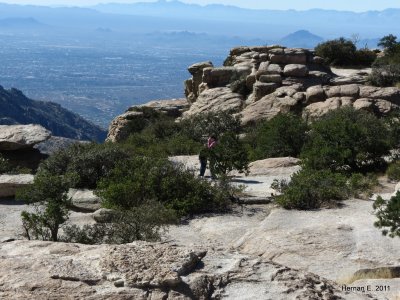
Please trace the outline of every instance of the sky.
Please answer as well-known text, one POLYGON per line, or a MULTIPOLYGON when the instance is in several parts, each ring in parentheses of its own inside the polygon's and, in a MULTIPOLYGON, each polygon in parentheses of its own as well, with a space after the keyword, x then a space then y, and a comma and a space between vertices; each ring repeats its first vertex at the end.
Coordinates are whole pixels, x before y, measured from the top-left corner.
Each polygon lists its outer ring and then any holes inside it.
MULTIPOLYGON (((256 9, 288 9, 305 10, 314 8, 357 11, 380 10, 388 8, 400 8, 400 0, 286 0, 282 1, 272 0, 180 0, 183 2, 204 5, 212 3, 216 3, 256 9)), ((63 6, 88 6, 100 3, 115 2, 121 3, 144 2, 152 2, 155 0, 144 0, 140 1, 130 0, 53 0, 0 0, 3 3, 26 4, 40 5, 63 6)))

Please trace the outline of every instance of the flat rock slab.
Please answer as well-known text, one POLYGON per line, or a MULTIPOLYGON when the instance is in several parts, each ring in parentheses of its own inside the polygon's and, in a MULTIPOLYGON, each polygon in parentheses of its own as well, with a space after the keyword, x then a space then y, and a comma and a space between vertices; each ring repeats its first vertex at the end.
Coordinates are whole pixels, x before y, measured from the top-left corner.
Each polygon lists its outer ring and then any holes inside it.
POLYGON ((29 174, 21 174, 17 175, 0 175, 0 198, 10 197, 14 197, 18 189, 33 183, 34 177, 33 175, 29 174))
POLYGON ((51 132, 39 125, 29 124, 31 125, 0 125, 0 150, 5 150, 7 151, 12 150, 16 150, 20 149, 29 148, 50 138, 51 132))
POLYGON ((373 214, 372 201, 358 200, 347 200, 342 208, 326 209, 311 211, 290 211, 278 208, 273 210, 270 215, 261 222, 258 228, 238 239, 235 245, 242 253, 248 253, 260 255, 273 261, 290 267, 305 270, 339 282, 347 280, 352 274, 361 269, 388 266, 396 266, 400 264, 400 239, 393 239, 383 236, 380 231, 373 224, 376 218, 373 214))
POLYGON ((124 299, 144 299, 145 292, 142 288, 146 289, 169 288, 178 284, 182 281, 181 276, 190 273, 205 254, 205 251, 196 252, 186 248, 171 245, 156 243, 137 242, 125 245, 107 245, 89 246, 85 245, 32 241, 17 241, 0 244, 0 280, 1 284, 0 299, 46 299, 50 293, 53 299, 110 299, 123 299, 115 296, 123 292, 128 292, 130 296, 124 299))

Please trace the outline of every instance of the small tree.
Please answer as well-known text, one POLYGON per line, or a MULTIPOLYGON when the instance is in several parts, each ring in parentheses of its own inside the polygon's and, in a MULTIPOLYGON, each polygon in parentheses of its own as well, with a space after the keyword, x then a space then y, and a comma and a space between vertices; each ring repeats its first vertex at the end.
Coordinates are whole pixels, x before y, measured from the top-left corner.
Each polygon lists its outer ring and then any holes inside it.
POLYGON ((319 44, 315 49, 317 55, 323 57, 327 64, 341 66, 354 64, 353 60, 357 49, 353 42, 342 37, 341 38, 324 42, 319 44))
POLYGON ((248 167, 249 161, 247 152, 242 143, 239 139, 237 135, 233 133, 227 133, 222 135, 214 148, 210 149, 209 154, 210 168, 212 175, 225 175, 234 169, 239 171, 239 173, 248 172, 248 167))
POLYGON ((378 46, 383 48, 389 52, 391 52, 399 43, 397 42, 397 38, 395 35, 391 34, 388 35, 381 38, 378 44, 378 46))
POLYGON ((25 233, 28 239, 38 239, 56 241, 58 240, 58 232, 61 225, 68 220, 69 213, 68 208, 70 204, 70 200, 67 195, 69 185, 63 176, 55 176, 48 174, 41 174, 40 176, 36 176, 33 184, 20 191, 17 195, 17 198, 26 202, 29 204, 34 206, 34 212, 23 211, 21 215, 25 233))
POLYGON ((395 236, 400 237, 400 191, 397 191, 396 195, 392 197, 389 201, 385 201, 382 197, 378 197, 373 206, 376 215, 378 219, 374 224, 377 228, 382 229, 383 235, 387 236, 394 238, 395 236))

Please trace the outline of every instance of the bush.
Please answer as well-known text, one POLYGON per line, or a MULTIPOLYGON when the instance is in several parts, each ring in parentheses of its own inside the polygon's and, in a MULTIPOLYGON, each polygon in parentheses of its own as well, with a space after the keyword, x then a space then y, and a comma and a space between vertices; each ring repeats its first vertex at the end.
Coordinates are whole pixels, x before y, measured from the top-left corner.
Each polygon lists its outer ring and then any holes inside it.
POLYGON ((400 179, 400 161, 396 161, 389 165, 389 166, 386 173, 389 179, 392 180, 399 181, 400 179))
POLYGON ((289 183, 276 181, 272 186, 283 194, 276 197, 276 202, 283 207, 287 209, 297 209, 304 210, 320 208, 321 206, 334 203, 338 200, 343 200, 347 198, 349 191, 346 184, 347 178, 339 173, 334 173, 328 170, 323 170, 317 171, 309 169, 303 169, 293 175, 289 183))
POLYGON ((380 87, 387 87, 394 86, 398 83, 400 82, 400 64, 382 64, 380 65, 374 65, 374 66, 371 73, 368 78, 369 81, 372 85, 380 87))
POLYGON ((326 63, 330 65, 337 66, 369 66, 373 63, 376 58, 376 53, 368 49, 363 49, 357 50, 357 48, 353 41, 347 39, 343 38, 336 39, 321 43, 315 47, 316 55, 320 56, 324 58, 326 63))
POLYGON ((213 136, 219 138, 223 134, 228 132, 236 134, 239 134, 241 130, 241 123, 239 115, 233 116, 232 112, 226 111, 220 112, 210 112, 198 114, 182 121, 181 123, 182 133, 188 136, 192 137, 192 139, 198 142, 204 142, 204 137, 213 136))
POLYGON ((69 242, 87 244, 100 244, 104 243, 113 244, 130 243, 136 240, 155 241, 160 240, 160 233, 166 230, 166 224, 168 224, 176 222, 176 215, 174 211, 170 209, 166 209, 162 204, 155 202, 149 202, 138 207, 134 207, 124 211, 115 211, 113 218, 109 223, 99 223, 92 225, 86 225, 81 228, 76 225, 67 226, 63 228, 64 234, 61 239, 65 242, 69 242))
POLYGON ((46 161, 42 162, 39 168, 38 174, 46 173, 53 175, 59 175, 74 174, 76 181, 71 183, 71 187, 80 188, 87 188, 92 189, 96 187, 99 180, 106 175, 115 167, 116 163, 126 159, 130 156, 127 150, 116 144, 107 143, 105 144, 99 144, 91 143, 89 144, 76 144, 64 150, 58 152, 50 156, 46 161))
POLYGON ((58 240, 58 232, 61 225, 68 220, 69 213, 68 208, 70 205, 70 200, 67 196, 67 193, 69 184, 68 179, 61 176, 56 176, 42 173, 42 174, 36 176, 33 184, 21 190, 17 194, 17 199, 23 200, 29 204, 34 206, 34 212, 23 211, 21 214, 23 226, 27 239, 38 239, 56 241, 58 240))
POLYGON ((0 174, 8 173, 8 172, 12 171, 13 168, 12 167, 7 159, 5 159, 0 153, 0 174))
POLYGON ((244 146, 237 136, 233 133, 228 132, 222 135, 220 139, 217 142, 216 146, 209 150, 209 154, 210 170, 213 175, 225 175, 234 169, 239 171, 239 173, 248 172, 248 167, 249 161, 247 152, 244 146))
POLYGON ((150 201, 155 201, 160 203, 169 209, 173 209, 180 216, 215 211, 219 211, 227 209, 229 205, 229 201, 226 190, 221 190, 216 186, 212 186, 208 181, 198 178, 191 172, 185 169, 180 165, 174 164, 166 159, 162 159, 141 157, 133 157, 133 158, 117 165, 117 167, 105 178, 100 181, 98 188, 96 192, 103 200, 103 206, 114 209, 127 210, 138 207, 150 201))
POLYGON ((315 49, 316 55, 320 56, 324 58, 326 63, 330 65, 341 66, 352 65, 356 51, 356 47, 353 42, 344 38, 340 38, 338 39, 332 40, 325 42, 319 44, 315 49))
POLYGON ((400 237, 400 192, 398 191, 395 196, 394 196, 388 201, 383 200, 382 197, 378 197, 373 206, 376 215, 378 219, 374 224, 377 228, 382 229, 383 235, 387 236, 394 238, 395 236, 400 237))
POLYGON ((280 157, 289 156, 298 157, 306 140, 307 134, 308 126, 300 117, 290 114, 280 114, 270 120, 263 122, 256 127, 255 132, 245 137, 245 142, 249 145, 250 151, 250 157, 252 161, 262 159, 273 157, 280 157))
POLYGON ((390 135, 387 127, 384 122, 368 112, 355 110, 350 107, 346 107, 330 112, 318 121, 312 124, 309 138, 305 145, 301 155, 304 165, 310 168, 319 170, 324 169, 329 169, 333 171, 355 171, 375 169, 384 165, 383 156, 389 154, 390 146, 390 135))

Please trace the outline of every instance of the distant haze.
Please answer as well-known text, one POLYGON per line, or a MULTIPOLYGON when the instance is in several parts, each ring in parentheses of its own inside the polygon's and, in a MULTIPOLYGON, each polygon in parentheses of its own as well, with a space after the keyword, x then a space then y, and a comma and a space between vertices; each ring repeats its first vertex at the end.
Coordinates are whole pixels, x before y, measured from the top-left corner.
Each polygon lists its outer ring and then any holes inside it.
MULTIPOLYGON (((306 0, 308 1, 290 0, 281 1, 269 0, 264 1, 256 0, 185 0, 181 2, 204 5, 211 4, 217 4, 232 5, 240 7, 260 9, 275 9, 284 10, 288 9, 303 10, 316 8, 355 11, 382 10, 389 8, 400 8, 400 1, 396 0, 350 0, 336 0, 332 1, 320 0, 306 0)), ((25 4, 38 5, 65 6, 87 6, 110 2, 119 3, 152 2, 156 2, 149 0, 138 1, 126 0, 114 0, 110 1, 104 0, 2 0, 3 3, 25 4)))

